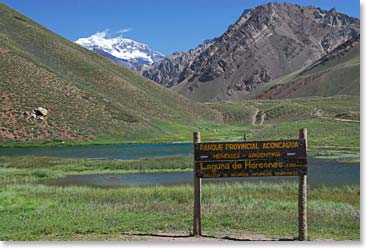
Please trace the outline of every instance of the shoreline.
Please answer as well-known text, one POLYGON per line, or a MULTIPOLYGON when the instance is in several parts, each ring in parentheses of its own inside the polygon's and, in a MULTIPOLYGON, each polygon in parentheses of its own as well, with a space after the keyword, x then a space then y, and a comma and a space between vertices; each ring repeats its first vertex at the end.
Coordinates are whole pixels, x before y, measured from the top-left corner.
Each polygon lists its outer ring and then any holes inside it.
POLYGON ((65 143, 60 142, 56 143, 49 142, 51 143, 19 143, 0 144, 0 148, 23 148, 44 147, 64 147, 83 146, 100 146, 104 145, 108 146, 115 145, 122 145, 143 144, 188 144, 193 142, 185 141, 179 141, 175 142, 167 141, 137 141, 115 142, 106 142, 100 141, 102 142, 89 142, 71 143, 63 142, 65 143))

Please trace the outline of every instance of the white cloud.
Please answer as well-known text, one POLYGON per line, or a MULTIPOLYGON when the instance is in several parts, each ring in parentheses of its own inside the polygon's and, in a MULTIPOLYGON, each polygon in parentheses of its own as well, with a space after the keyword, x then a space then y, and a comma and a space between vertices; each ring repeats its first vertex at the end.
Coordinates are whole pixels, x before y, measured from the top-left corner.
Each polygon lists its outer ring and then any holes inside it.
POLYGON ((120 29, 120 30, 116 32, 122 34, 132 31, 131 30, 133 29, 131 28, 122 28, 124 29, 120 29))
MULTIPOLYGON (((104 29, 106 30, 96 32, 96 33, 92 35, 92 37, 101 38, 107 39, 112 38, 114 37, 112 33, 111 33, 109 29, 104 29)), ((130 32, 133 29, 131 28, 124 28, 119 30, 115 33, 120 34, 121 37, 124 33, 130 32)))
POLYGON ((106 37, 108 34, 109 30, 108 29, 104 29, 106 30, 100 32, 96 32, 96 33, 91 36, 94 36, 100 38, 106 38, 106 37))

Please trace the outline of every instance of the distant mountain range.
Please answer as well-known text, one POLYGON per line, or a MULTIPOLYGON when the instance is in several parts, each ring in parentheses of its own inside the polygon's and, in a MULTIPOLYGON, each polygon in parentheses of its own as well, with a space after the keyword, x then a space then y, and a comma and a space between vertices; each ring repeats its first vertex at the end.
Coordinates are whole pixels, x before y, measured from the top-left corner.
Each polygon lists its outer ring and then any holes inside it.
MULTIPOLYGON (((274 90, 274 83, 284 77, 298 80, 296 71, 304 75, 303 70, 311 71, 310 67, 320 67, 320 61, 325 61, 327 57, 332 60, 337 57, 329 56, 349 44, 354 48, 345 50, 337 56, 338 60, 347 53, 353 51, 354 59, 359 59, 360 25, 359 19, 342 14, 333 9, 327 11, 314 7, 289 4, 268 3, 249 10, 244 10, 240 18, 221 36, 214 39, 204 41, 201 45, 186 52, 178 52, 166 57, 161 53, 153 51, 146 45, 123 37, 106 38, 104 33, 97 33, 87 38, 79 38, 76 43, 103 56, 138 72, 144 76, 164 86, 172 89, 192 99, 199 101, 211 101, 234 100, 257 98, 275 98, 317 94, 323 96, 337 94, 357 94, 359 90, 359 70, 353 67, 345 68, 344 75, 349 75, 348 80, 354 83, 352 88, 340 83, 333 85, 323 77, 317 76, 313 86, 320 89, 322 84, 335 89, 331 90, 302 90, 304 84, 297 84, 297 90, 292 90, 292 94, 286 93, 294 82, 286 81, 291 84, 283 84, 280 90, 274 90)), ((336 70, 331 70, 329 79, 336 70)))
MULTIPOLYGON (((149 66, 145 66, 140 70, 141 74, 194 100, 203 101, 238 100, 260 96, 272 98, 271 94, 260 94, 259 89, 264 89, 273 81, 286 75, 306 68, 321 60, 347 42, 351 43, 359 49, 360 20, 338 12, 334 9, 327 11, 308 6, 304 7, 286 3, 282 4, 268 3, 243 13, 234 25, 231 25, 223 35, 213 40, 208 41, 185 53, 175 53, 149 66)), ((353 82, 359 82, 359 69, 357 73, 351 74, 353 82)), ((327 95, 335 91, 329 90, 315 93, 327 95)), ((320 78, 319 84, 328 83, 329 87, 334 86, 320 78)), ((298 92, 302 91, 302 84, 298 84, 298 92)), ((344 91, 337 91, 340 95, 344 91)), ((359 52, 354 55, 359 57, 359 52)), ((284 96, 289 94, 277 94, 284 96)), ((338 58, 344 54, 340 53, 338 58)))
POLYGON ((121 37, 107 38, 105 32, 99 32, 87 38, 80 38, 74 42, 109 59, 126 67, 133 69, 142 65, 149 65, 155 62, 158 62, 164 58, 164 55, 158 52, 152 50, 148 45, 129 39, 121 37))

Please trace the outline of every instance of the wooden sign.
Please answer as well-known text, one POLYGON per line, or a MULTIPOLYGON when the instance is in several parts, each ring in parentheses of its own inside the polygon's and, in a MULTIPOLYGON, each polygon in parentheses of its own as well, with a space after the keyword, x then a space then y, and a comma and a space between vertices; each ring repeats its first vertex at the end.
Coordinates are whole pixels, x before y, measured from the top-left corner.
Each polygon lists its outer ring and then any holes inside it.
POLYGON ((266 141, 231 142, 198 143, 194 144, 194 161, 200 161, 225 160, 262 159, 276 159, 299 158, 306 158, 306 145, 304 139, 298 139, 296 140, 288 140, 266 141))
POLYGON ((286 159, 280 160, 272 159, 270 160, 249 160, 227 161, 215 161, 195 162, 196 174, 198 177, 205 178, 230 177, 250 177, 273 176, 290 176, 307 175, 307 159, 286 159))
POLYGON ((282 176, 299 176, 298 205, 298 224, 299 240, 307 240, 307 210, 306 206, 307 196, 307 155, 306 151, 307 143, 307 129, 299 129, 299 139, 291 140, 261 141, 231 142, 221 142, 201 143, 199 132, 193 132, 194 150, 194 201, 193 234, 196 236, 201 236, 201 178, 243 177, 282 176))
POLYGON ((202 178, 229 177, 245 177, 268 176, 290 176, 307 175, 306 143, 304 139, 298 139, 296 140, 258 141, 240 142, 226 142, 204 143, 195 143, 194 146, 195 171, 197 176, 202 178))

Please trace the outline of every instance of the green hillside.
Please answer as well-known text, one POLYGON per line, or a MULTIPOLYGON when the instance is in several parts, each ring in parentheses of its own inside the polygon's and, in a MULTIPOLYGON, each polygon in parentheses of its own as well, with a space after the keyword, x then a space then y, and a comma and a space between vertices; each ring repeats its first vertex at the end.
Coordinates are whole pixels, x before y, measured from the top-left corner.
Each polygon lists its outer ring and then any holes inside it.
MULTIPOLYGON (((208 104, 222 113, 225 125, 232 127, 236 126, 241 131, 233 132, 238 140, 243 140, 243 133, 247 133, 249 140, 255 140, 296 138, 300 128, 308 127, 309 137, 309 147, 314 155, 337 157, 358 156, 360 144, 360 96, 343 96, 321 97, 315 96, 289 99, 267 100, 248 100, 240 102, 230 102, 212 103, 208 104)), ((206 134, 202 135, 203 140, 211 137, 210 135, 206 134)))
POLYGON ((143 137, 147 140, 160 138, 169 139, 176 136, 176 129, 189 128, 197 123, 206 123, 210 121, 220 122, 220 114, 203 105, 191 101, 144 78, 143 77, 73 43, 68 41, 43 27, 21 14, 0 3, 0 143, 19 142, 35 142, 39 141, 54 142, 73 140, 78 141, 88 141, 95 140, 121 142, 143 137), (42 107, 48 110, 48 114, 44 120, 35 119, 23 114, 37 107, 42 107))

